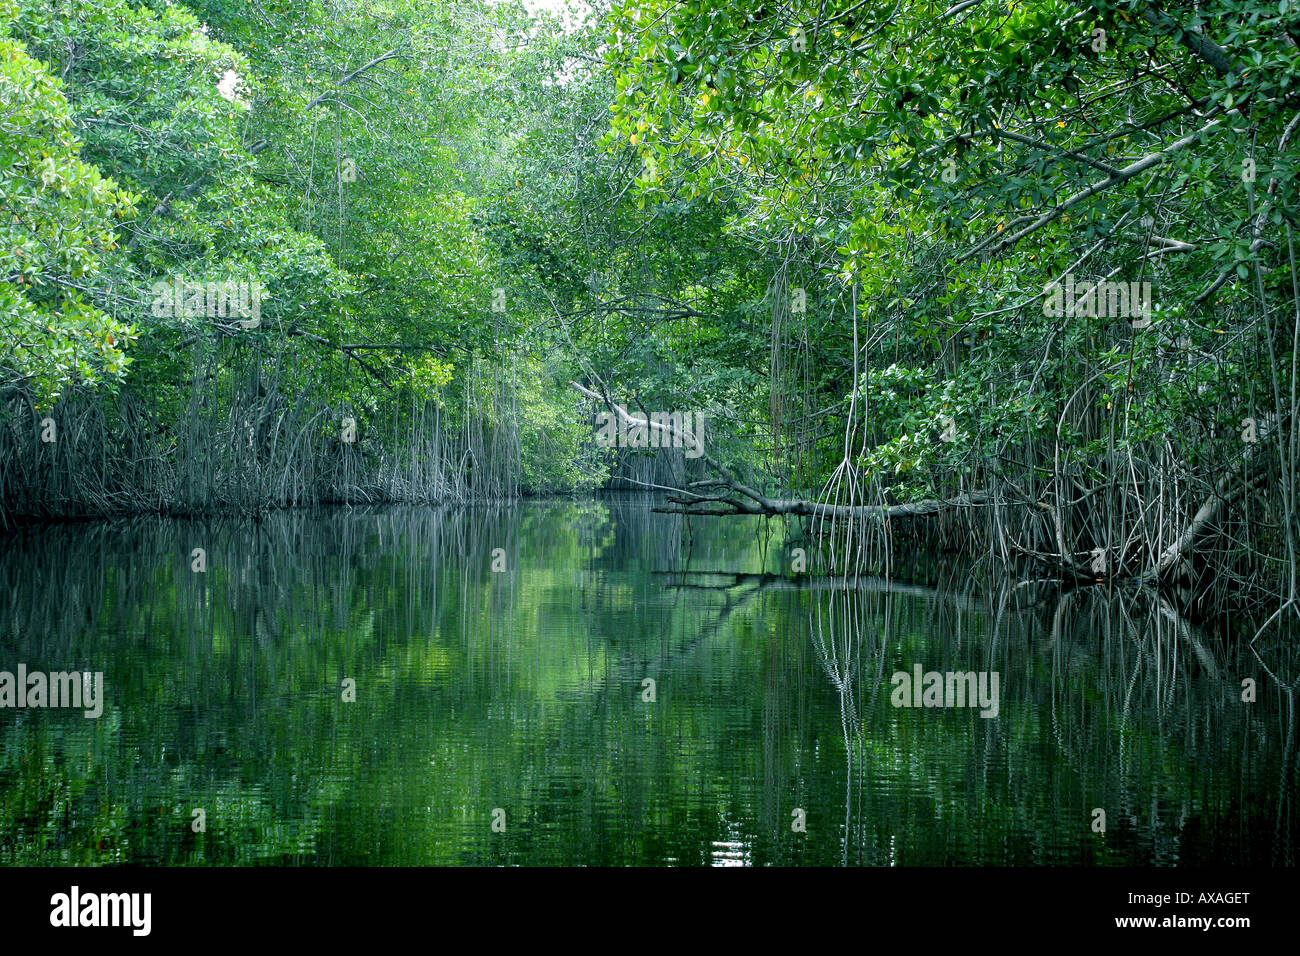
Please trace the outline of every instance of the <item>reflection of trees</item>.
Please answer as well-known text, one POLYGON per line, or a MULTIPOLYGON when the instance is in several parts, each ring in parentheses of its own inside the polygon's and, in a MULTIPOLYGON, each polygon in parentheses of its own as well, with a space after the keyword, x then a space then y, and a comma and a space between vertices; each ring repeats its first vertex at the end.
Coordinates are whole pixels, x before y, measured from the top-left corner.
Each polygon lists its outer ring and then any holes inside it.
POLYGON ((1273 830, 1273 854, 1269 862, 1277 865, 1294 866, 1296 845, 1293 822, 1295 798, 1296 731, 1297 727, 1295 692, 1300 685, 1300 668, 1297 664, 1297 653, 1294 644, 1281 646, 1285 653, 1276 654, 1285 666, 1279 669, 1290 676, 1289 682, 1278 675, 1273 668, 1280 665, 1276 659, 1272 668, 1252 640, 1250 650, 1255 661, 1271 681, 1272 688, 1279 697, 1279 705, 1283 712, 1281 716, 1282 732, 1285 739, 1276 798, 1276 811, 1273 830))
MULTIPOLYGON (((591 848, 580 839, 541 849, 501 840, 496 852, 461 839, 495 803, 510 802, 517 830, 565 795, 555 784, 581 766, 576 792, 598 795, 635 764, 662 762, 662 777, 680 777, 673 752, 647 750, 644 715, 609 703, 634 701, 638 678, 673 664, 715 617, 716 601, 679 601, 643 571, 682 551, 682 519, 650 519, 647 507, 611 497, 607 504, 588 502, 458 511, 407 509, 275 515, 263 521, 146 521, 50 527, 0 543, 0 577, 11 597, 0 610, 0 648, 6 661, 104 671, 109 710, 98 723, 51 713, 0 722, 5 743, 0 765, 0 855, 7 862, 73 861, 351 862, 525 859, 532 852, 581 861, 591 848), (358 681, 359 702, 352 711, 339 700, 344 676, 358 681), (209 833, 191 835, 189 810, 206 807, 209 833), (208 550, 207 574, 189 570, 193 546, 208 550), (503 550, 506 572, 491 572, 494 548, 503 550), (607 753, 585 746, 594 729, 607 753)), ((617 827, 643 823, 642 810, 678 814, 672 792, 660 800, 628 789, 617 827)), ((668 694, 665 708, 686 733, 697 734, 698 696, 668 694)), ((698 827, 685 820, 673 829, 691 835, 698 827)))
MULTIPOLYGON (((863 844, 863 835, 854 824, 855 810, 859 820, 863 817, 861 802, 855 799, 855 790, 860 797, 865 757, 859 709, 854 697, 854 679, 861 666, 854 653, 861 650, 863 638, 858 604, 864 595, 856 588, 833 589, 814 600, 810 630, 818 658, 838 695, 842 734, 846 759, 845 776, 845 818, 842 845, 842 864, 848 865, 850 844, 856 847, 863 844)), ((884 658, 885 646, 883 640, 878 643, 876 679, 869 684, 871 695, 868 710, 873 710, 884 658)), ((888 634, 888 593, 886 589, 884 602, 885 634, 888 634)))
MULTIPOLYGON (((262 521, 144 521, 47 527, 0 541, 0 660, 44 668, 104 670, 108 707, 100 722, 69 714, 0 712, 0 861, 322 863, 709 862, 715 853, 755 864, 1208 859, 1215 851, 1244 860, 1291 860, 1294 696, 1269 675, 1253 708, 1239 705, 1241 676, 1265 676, 1257 662, 1205 637, 1161 606, 1022 587, 999 593, 943 567, 939 588, 898 580, 721 572, 776 561, 768 527, 651 514, 645 499, 614 498, 467 510, 397 509, 277 515, 262 521), (1002 716, 892 709, 888 676, 915 661, 935 670, 999 669, 1002 716), (495 840, 484 840, 491 806, 507 806, 511 827, 495 840), (1086 829, 1091 806, 1107 807, 1110 831, 1103 842, 1086 829), (207 808, 209 832, 191 834, 189 810, 207 808), (791 809, 808 810, 809 834, 790 833, 791 809), (341 678, 357 679, 358 704, 340 703, 341 678), (208 549, 208 573, 190 572, 190 550, 208 549), (658 680, 658 702, 640 702, 641 678, 658 680), (503 549, 506 572, 491 572, 494 548, 503 549)), ((1274 674, 1295 674, 1295 660, 1262 654, 1274 674)))
POLYGON ((1292 689, 1270 675, 1281 708, 1243 704, 1239 696, 1246 650, 1210 644, 1164 600, 1135 601, 1130 595, 1078 591, 1058 595, 1053 607, 1015 611, 1016 588, 993 594, 972 618, 969 603, 952 602, 942 591, 920 598, 916 585, 896 599, 897 587, 863 587, 847 587, 819 594, 808 614, 811 644, 839 701, 844 749, 844 863, 892 861, 898 820, 913 820, 911 852, 897 862, 935 862, 988 859, 1022 863, 1049 862, 1052 842, 1075 846, 1075 859, 1164 864, 1211 859, 1226 852, 1228 862, 1290 862, 1294 841, 1288 815, 1295 791, 1291 767, 1295 725, 1292 689), (987 721, 961 711, 895 709, 887 702, 890 673, 916 663, 928 670, 999 670, 1002 682, 1001 719, 987 721), (1251 831, 1259 812, 1243 789, 1223 782, 1265 766, 1278 782, 1268 839, 1251 831), (913 622, 897 621, 895 600, 924 608, 919 634, 913 622), (1092 807, 1106 808, 1109 821, 1104 841, 1089 832, 1092 807), (902 657, 886 649, 902 643, 902 657))

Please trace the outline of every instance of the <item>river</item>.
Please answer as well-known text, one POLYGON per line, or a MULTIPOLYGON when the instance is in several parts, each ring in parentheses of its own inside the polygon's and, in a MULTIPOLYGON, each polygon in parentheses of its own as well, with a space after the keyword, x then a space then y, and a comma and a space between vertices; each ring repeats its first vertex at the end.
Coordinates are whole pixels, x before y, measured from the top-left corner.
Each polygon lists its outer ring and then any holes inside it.
POLYGON ((1062 595, 1046 584, 988 589, 964 571, 927 559, 903 579, 840 581, 794 573, 785 523, 746 517, 690 519, 653 512, 648 497, 612 497, 458 509, 342 509, 203 521, 154 518, 22 528, 0 540, 0 670, 103 673, 102 715, 48 707, 0 708, 0 864, 492 865, 1295 865, 1295 654, 1280 662, 1189 624, 1155 599, 1088 588, 1062 595), (997 708, 899 706, 894 674, 996 673, 997 708))

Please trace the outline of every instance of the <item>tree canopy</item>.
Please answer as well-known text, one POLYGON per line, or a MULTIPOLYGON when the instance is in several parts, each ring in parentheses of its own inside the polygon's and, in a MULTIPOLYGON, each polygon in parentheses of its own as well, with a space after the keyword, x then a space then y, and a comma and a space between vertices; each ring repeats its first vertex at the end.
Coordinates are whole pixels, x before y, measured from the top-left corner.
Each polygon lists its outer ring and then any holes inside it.
POLYGON ((509 2, 392 0, 356 7, 318 0, 0 0, 0 196, 5 212, 0 277, 4 411, 0 508, 6 516, 158 510, 190 513, 337 501, 446 501, 635 486, 668 492, 667 508, 698 514, 790 514, 832 524, 832 565, 913 532, 1009 564, 1029 561, 1075 582, 1124 578, 1192 586, 1214 604, 1243 593, 1267 609, 1297 610, 1296 428, 1300 288, 1294 264, 1300 15, 1287 0, 1228 0, 1197 6, 1132 0, 1068 3, 654 0, 572 5, 577 23, 509 2), (652 447, 606 448, 595 439, 594 412, 616 406, 634 423, 671 410, 705 413, 704 457, 652 447), (256 294, 257 316, 223 305, 230 288, 256 294))

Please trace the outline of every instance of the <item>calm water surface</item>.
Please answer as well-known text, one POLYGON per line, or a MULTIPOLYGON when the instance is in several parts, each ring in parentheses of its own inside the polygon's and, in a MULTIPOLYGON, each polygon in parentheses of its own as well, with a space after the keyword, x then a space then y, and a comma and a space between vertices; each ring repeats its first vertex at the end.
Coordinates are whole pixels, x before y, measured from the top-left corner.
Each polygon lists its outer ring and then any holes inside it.
POLYGON ((790 528, 754 518, 692 519, 652 513, 648 499, 614 498, 460 510, 409 509, 276 515, 260 522, 158 520, 49 526, 0 537, 0 670, 103 671, 106 704, 97 721, 70 710, 0 709, 0 864, 451 864, 916 865, 1295 864, 1295 652, 1261 639, 1260 656, 1190 626, 1152 599, 1031 587, 986 592, 960 572, 930 568, 925 584, 861 580, 853 588, 790 576, 790 528), (974 708, 894 708, 890 676, 919 664, 927 671, 998 671, 999 716, 984 720, 974 708), (1241 702, 1244 677, 1257 680, 1257 701, 1241 702), (206 549, 207 572, 191 570, 193 548, 206 549), (1105 834, 1094 832, 1095 809, 1106 811, 1105 834), (195 808, 202 808, 207 830, 194 833, 195 808))

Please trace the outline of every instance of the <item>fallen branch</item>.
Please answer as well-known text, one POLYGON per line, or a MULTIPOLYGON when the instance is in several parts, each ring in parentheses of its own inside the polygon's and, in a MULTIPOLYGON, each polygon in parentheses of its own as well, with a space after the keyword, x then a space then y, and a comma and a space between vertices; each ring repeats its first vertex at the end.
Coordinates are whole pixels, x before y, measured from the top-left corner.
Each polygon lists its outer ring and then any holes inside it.
MULTIPOLYGON (((1140 576, 1141 583, 1153 583, 1167 578, 1181 562, 1192 555, 1210 534, 1213 526, 1229 500, 1247 493, 1261 483, 1267 476, 1268 457, 1261 454, 1256 460, 1254 470, 1243 475, 1233 467, 1217 482, 1210 497, 1203 503, 1181 535, 1162 553, 1157 562, 1140 576)), ((1260 437, 1261 442, 1272 429, 1264 428, 1260 437)), ((1280 425, 1284 428, 1291 423, 1289 418, 1280 425)))
POLYGON ((968 494, 945 500, 934 499, 889 506, 855 506, 835 505, 801 499, 770 498, 744 483, 727 467, 703 451, 702 442, 694 435, 670 424, 634 416, 618 403, 575 382, 570 384, 583 395, 609 407, 622 422, 635 427, 663 432, 700 451, 700 459, 718 474, 718 478, 695 482, 669 495, 669 501, 678 507, 658 507, 655 511, 703 516, 721 516, 739 514, 768 515, 788 515, 830 518, 880 520, 934 515, 952 509, 990 504, 991 498, 982 494, 968 494), (719 488, 729 489, 727 495, 706 497, 688 490, 692 488, 719 488))

